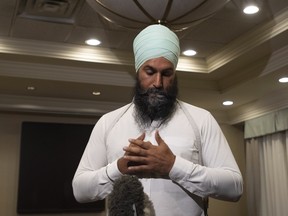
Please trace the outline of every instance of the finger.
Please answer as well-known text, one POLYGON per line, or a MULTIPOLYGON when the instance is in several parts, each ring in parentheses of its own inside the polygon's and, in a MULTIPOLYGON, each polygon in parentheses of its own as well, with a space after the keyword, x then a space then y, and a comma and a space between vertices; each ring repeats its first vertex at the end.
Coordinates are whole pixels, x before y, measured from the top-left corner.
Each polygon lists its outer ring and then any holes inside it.
POLYGON ((143 133, 136 139, 142 140, 142 142, 145 138, 145 133, 143 133))
POLYGON ((155 133, 155 139, 159 146, 160 145, 163 143, 164 143, 164 142, 160 135, 158 129, 155 133))
POLYGON ((129 146, 126 146, 122 149, 127 153, 129 153, 124 155, 132 155, 145 156, 147 155, 146 150, 141 147, 137 145, 130 144, 129 146))
POLYGON ((130 141, 132 140, 135 141, 133 140, 138 140, 143 141, 145 138, 145 133, 142 133, 138 138, 134 139, 131 139, 127 140, 131 143, 129 143, 129 147, 136 147, 139 145, 136 145, 130 141))
POLYGON ((137 140, 141 141, 137 143, 142 143, 140 142, 144 141, 145 137, 145 133, 142 133, 138 138, 134 139, 132 139, 132 138, 128 140, 130 142, 130 146, 133 146, 133 143, 137 142, 137 140))
POLYGON ((138 175, 140 171, 140 175, 142 173, 143 175, 143 170, 145 173, 145 170, 149 170, 149 167, 147 165, 143 164, 140 165, 139 163, 138 165, 130 166, 126 169, 128 169, 128 172, 135 173, 135 175, 138 175))
POLYGON ((131 162, 138 165, 142 165, 146 164, 146 158, 141 156, 137 156, 125 155, 124 158, 130 162, 131 162))
POLYGON ((130 143, 129 147, 136 147, 136 146, 141 148, 143 149, 147 149, 145 150, 149 149, 152 144, 149 142, 144 142, 143 140, 137 139, 130 139, 128 140, 130 143))

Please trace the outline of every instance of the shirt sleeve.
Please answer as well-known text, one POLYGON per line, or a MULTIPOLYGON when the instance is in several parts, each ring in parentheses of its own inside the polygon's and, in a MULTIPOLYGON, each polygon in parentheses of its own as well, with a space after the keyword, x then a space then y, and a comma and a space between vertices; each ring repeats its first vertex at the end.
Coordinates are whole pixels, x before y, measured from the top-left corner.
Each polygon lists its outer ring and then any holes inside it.
POLYGON ((86 147, 79 164, 73 179, 72 183, 74 196, 78 202, 90 202, 103 199, 109 194, 110 194, 113 188, 113 183, 114 179, 118 178, 122 175, 117 166, 117 161, 108 164, 107 159, 107 155, 105 141, 105 121, 103 117, 99 119, 92 132, 86 147))
POLYGON ((201 138, 201 149, 203 164, 196 164, 179 156, 177 156, 174 164, 169 174, 171 179, 192 193, 202 197, 206 197, 210 196, 217 199, 233 201, 238 201, 243 192, 243 181, 241 173, 236 162, 224 135, 215 119, 208 113, 200 128, 201 138))

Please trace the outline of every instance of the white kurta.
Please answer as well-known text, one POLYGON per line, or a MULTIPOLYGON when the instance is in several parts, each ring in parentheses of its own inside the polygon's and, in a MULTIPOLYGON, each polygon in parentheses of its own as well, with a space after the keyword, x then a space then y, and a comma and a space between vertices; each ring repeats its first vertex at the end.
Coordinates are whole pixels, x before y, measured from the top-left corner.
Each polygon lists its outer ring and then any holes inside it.
MULTIPOLYGON (((209 112, 200 108, 190 105, 186 103, 182 103, 194 120, 198 129, 200 134, 203 165, 200 165, 193 159, 197 150, 195 144, 196 138, 190 123, 185 114, 179 105, 176 112, 168 123, 157 128, 158 123, 154 121, 150 128, 146 130, 145 140, 157 145, 154 135, 156 129, 159 129, 159 134, 176 156, 176 160, 169 174, 170 179, 162 179, 150 178, 140 179, 144 187, 144 191, 150 198, 153 203, 155 210, 157 216, 189 216, 200 216, 203 212, 196 202, 197 196, 204 197, 211 196, 215 198, 234 201, 238 200, 242 193, 242 177, 228 144, 219 126, 216 121, 209 112)), ((103 199, 110 194, 113 188, 113 182, 110 181, 109 177, 114 180, 118 178, 122 175, 118 169, 117 164, 117 160, 124 155, 123 147, 129 145, 128 138, 136 138, 144 132, 139 128, 133 116, 134 108, 133 104, 121 108, 102 116, 97 123, 94 128, 73 180, 73 188, 76 199, 80 202, 86 202, 103 199), (114 121, 121 113, 123 114, 116 123, 114 121)))

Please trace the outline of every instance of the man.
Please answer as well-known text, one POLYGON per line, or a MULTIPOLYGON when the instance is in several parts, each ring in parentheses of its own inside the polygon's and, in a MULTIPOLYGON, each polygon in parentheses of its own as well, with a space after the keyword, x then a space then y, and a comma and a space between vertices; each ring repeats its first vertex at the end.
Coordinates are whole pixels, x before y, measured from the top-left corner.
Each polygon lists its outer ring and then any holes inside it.
POLYGON ((102 116, 93 129, 91 136, 74 177, 73 182, 74 195, 79 202, 87 202, 106 198, 113 189, 113 182, 124 175, 135 175, 139 177, 145 192, 153 203, 157 216, 180 216, 190 215, 197 216, 204 215, 204 206, 202 199, 210 196, 219 199, 237 201, 242 193, 242 178, 241 174, 225 138, 215 120, 209 112, 176 99, 178 91, 177 85, 176 68, 180 51, 178 37, 166 27, 161 25, 150 25, 138 34, 133 43, 137 76, 135 91, 135 96, 132 103, 102 116))

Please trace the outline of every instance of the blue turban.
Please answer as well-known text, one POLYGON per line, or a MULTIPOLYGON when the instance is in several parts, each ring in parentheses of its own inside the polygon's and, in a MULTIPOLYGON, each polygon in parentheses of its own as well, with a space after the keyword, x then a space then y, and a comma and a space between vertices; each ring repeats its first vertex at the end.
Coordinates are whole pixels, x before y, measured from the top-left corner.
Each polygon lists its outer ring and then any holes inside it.
POLYGON ((163 57, 172 63, 175 70, 177 65, 180 52, 179 40, 176 34, 166 27, 162 25, 158 24, 154 24, 147 27, 138 34, 134 40, 133 44, 133 48, 135 59, 135 68, 137 72, 142 65, 148 60, 155 58, 163 57))

